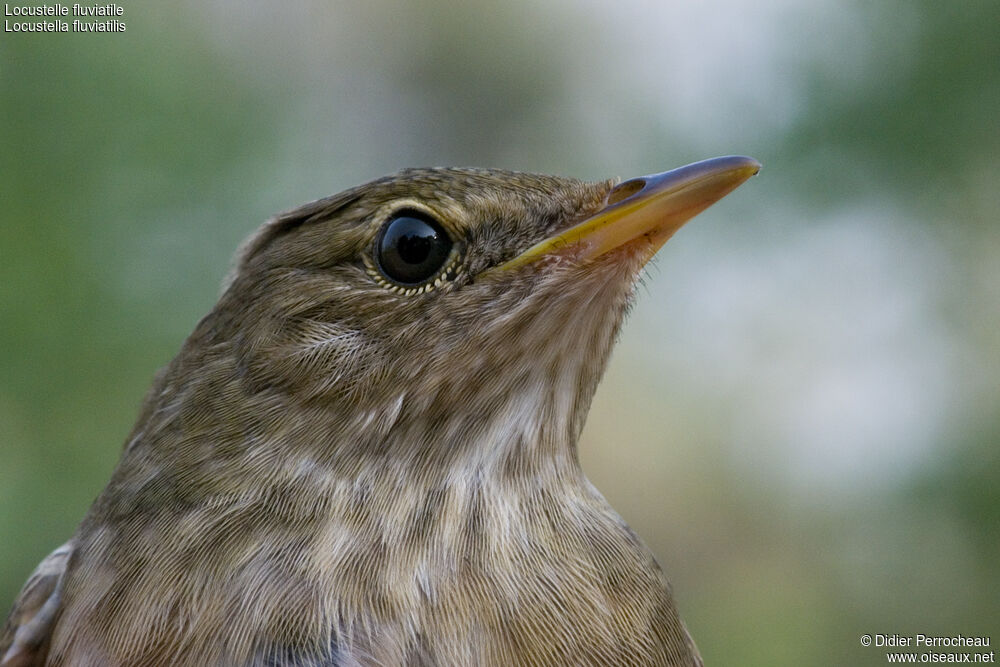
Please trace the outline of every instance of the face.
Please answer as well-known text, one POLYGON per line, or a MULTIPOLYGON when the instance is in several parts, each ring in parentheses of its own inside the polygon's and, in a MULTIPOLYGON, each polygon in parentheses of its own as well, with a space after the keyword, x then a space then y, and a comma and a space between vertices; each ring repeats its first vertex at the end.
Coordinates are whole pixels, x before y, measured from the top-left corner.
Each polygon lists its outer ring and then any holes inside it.
POLYGON ((204 350, 226 350, 239 358, 240 375, 251 392, 275 392, 346 414, 376 414, 375 423, 402 425, 412 415, 415 433, 442 438, 441 427, 466 436, 489 429, 490 415, 525 418, 533 406, 547 414, 536 418, 552 425, 551 438, 575 437, 625 311, 635 278, 646 256, 628 247, 593 259, 578 260, 569 249, 513 269, 495 269, 528 248, 603 209, 613 183, 586 184, 578 181, 500 171, 443 169, 406 171, 304 206, 267 223, 244 247, 235 276, 215 310, 191 337, 204 350))
POLYGON ((467 364, 502 348, 516 348, 519 355, 551 344, 566 345, 565 329, 559 341, 537 336, 536 321, 546 310, 551 318, 588 304, 558 305, 584 296, 591 301, 603 278, 588 279, 586 288, 574 288, 574 279, 582 280, 593 267, 576 265, 564 254, 509 272, 488 272, 537 242, 585 218, 603 206, 611 183, 587 184, 572 180, 495 171, 449 169, 404 172, 306 206, 269 222, 246 246, 235 278, 217 309, 229 313, 230 327, 219 335, 240 338, 249 362, 262 381, 278 383, 311 396, 362 396, 383 386, 386 379, 408 381, 420 375, 464 375, 473 370, 467 364))

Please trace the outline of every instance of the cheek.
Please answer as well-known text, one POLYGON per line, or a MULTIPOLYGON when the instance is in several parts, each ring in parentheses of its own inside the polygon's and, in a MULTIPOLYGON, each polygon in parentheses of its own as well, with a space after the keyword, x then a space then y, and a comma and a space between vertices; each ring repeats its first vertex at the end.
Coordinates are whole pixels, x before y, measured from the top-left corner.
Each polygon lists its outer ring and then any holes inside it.
POLYGON ((280 389, 285 392, 310 398, 326 395, 343 395, 352 393, 365 383, 369 375, 377 372, 378 348, 362 331, 339 323, 303 317, 297 317, 283 322, 254 352, 250 368, 258 383, 280 389))

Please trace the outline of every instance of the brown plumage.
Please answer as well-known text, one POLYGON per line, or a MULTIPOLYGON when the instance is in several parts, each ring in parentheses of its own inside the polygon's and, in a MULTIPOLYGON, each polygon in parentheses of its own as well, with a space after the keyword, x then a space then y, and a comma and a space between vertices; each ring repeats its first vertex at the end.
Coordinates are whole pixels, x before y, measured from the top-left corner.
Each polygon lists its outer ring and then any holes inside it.
POLYGON ((667 582, 650 552, 587 480, 577 461, 576 443, 642 266, 676 227, 756 171, 756 164, 742 157, 691 166, 686 173, 627 182, 619 186, 492 170, 407 170, 277 216, 246 242, 225 292, 152 385, 110 482, 69 542, 45 560, 22 590, 0 638, 0 665, 513 665, 546 664, 693 665, 701 661, 674 607, 667 582), (629 232, 619 231, 658 206, 663 220, 629 232))

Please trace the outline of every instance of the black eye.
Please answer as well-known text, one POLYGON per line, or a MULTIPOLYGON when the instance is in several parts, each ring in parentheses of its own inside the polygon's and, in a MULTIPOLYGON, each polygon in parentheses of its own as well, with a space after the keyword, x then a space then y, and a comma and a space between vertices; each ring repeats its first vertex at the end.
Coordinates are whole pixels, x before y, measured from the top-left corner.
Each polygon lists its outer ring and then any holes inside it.
POLYGON ((422 283, 430 279, 443 267, 449 256, 453 244, 447 233, 440 224, 425 214, 413 211, 402 211, 390 218, 382 228, 376 246, 376 254, 379 267, 387 278, 404 285, 413 285, 422 283))

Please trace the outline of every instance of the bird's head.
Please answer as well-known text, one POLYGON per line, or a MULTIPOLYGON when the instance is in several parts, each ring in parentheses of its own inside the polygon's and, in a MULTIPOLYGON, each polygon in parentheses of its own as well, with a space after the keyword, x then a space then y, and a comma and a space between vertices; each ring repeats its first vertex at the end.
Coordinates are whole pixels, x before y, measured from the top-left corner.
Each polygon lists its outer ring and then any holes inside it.
POLYGON ((680 225, 756 173, 760 165, 746 157, 712 159, 654 176, 596 183, 496 170, 416 169, 383 178, 277 216, 246 242, 223 298, 187 343, 190 362, 209 368, 219 355, 236 360, 242 395, 277 397, 260 409, 292 403, 334 416, 330 440, 349 438, 353 449, 394 452, 414 461, 460 452, 469 442, 516 443, 529 440, 541 448, 575 442, 643 266, 680 225))
POLYGON ((687 655, 692 651, 652 557, 582 475, 574 447, 642 266, 680 225, 758 171, 750 158, 721 158, 615 185, 498 171, 447 169, 407 170, 275 217, 247 242, 222 297, 153 384, 111 481, 91 508, 72 543, 72 577, 63 592, 53 656, 77 646, 96 662, 216 664, 272 663, 294 650, 306 662, 371 654, 372 660, 395 664, 434 655, 465 656, 450 662, 564 662, 596 656, 652 656, 653 639, 687 655), (593 637, 610 643, 598 652, 568 637, 593 637), (620 631, 636 634, 640 653, 628 653, 620 631), (482 642, 496 632, 497 653, 482 642))

